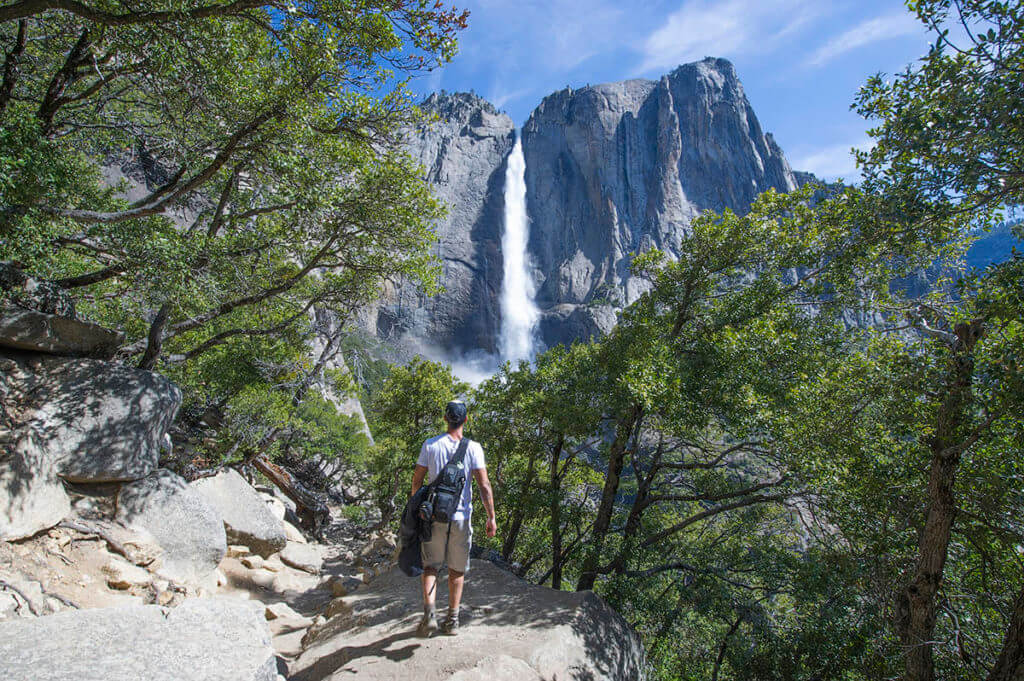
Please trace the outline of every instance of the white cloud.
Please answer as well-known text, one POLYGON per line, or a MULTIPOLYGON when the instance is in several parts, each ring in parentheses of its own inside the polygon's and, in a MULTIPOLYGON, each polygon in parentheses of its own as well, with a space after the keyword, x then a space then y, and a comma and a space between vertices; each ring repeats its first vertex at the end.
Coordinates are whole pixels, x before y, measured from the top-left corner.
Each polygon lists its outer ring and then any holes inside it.
POLYGON ((640 72, 669 68, 709 56, 733 57, 737 55, 771 50, 780 43, 782 38, 792 33, 816 17, 821 10, 808 0, 686 0, 679 10, 671 14, 663 25, 648 36, 643 45, 643 61, 640 72))
POLYGON ((867 20, 848 30, 834 37, 815 51, 808 60, 808 66, 818 67, 845 53, 875 42, 910 35, 923 34, 924 30, 919 22, 909 12, 903 12, 882 16, 867 20))
POLYGON ((864 137, 854 144, 847 143, 831 145, 808 152, 802 155, 796 156, 789 161, 792 169, 811 172, 821 179, 831 181, 841 178, 847 181, 855 181, 860 178, 851 149, 867 150, 873 146, 873 139, 864 137))
POLYGON ((510 91, 499 89, 491 92, 487 98, 494 106, 500 110, 510 101, 514 101, 531 93, 533 89, 528 87, 510 91))
POLYGON ((623 28, 629 26, 628 18, 620 3, 610 0, 521 0, 513 4, 505 0, 478 0, 471 4, 470 27, 488 37, 475 43, 470 50, 474 58, 486 59, 511 71, 518 70, 525 76, 531 71, 566 72, 603 51, 610 44, 622 38, 623 28))

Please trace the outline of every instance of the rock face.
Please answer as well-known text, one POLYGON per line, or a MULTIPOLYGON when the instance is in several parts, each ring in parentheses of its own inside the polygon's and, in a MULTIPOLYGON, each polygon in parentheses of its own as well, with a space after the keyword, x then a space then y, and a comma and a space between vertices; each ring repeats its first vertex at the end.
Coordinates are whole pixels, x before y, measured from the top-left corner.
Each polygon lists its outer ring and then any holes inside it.
POLYGON ((123 335, 97 325, 65 317, 29 310, 11 308, 0 311, 0 346, 59 355, 82 356, 110 359, 123 341, 123 335))
POLYGON ((274 681, 277 677, 275 660, 262 604, 235 599, 197 599, 186 601, 174 609, 166 610, 158 606, 131 606, 62 612, 51 616, 0 623, 0 677, 10 681, 138 681, 274 681))
POLYGON ((227 551, 224 523, 218 511, 176 474, 164 469, 160 469, 148 477, 122 486, 117 501, 117 519, 131 528, 148 532, 163 549, 162 562, 159 573, 167 578, 197 584, 215 570, 227 551))
POLYGON ((17 308, 26 309, 73 319, 76 315, 73 299, 66 291, 51 283, 38 281, 28 276, 9 262, 0 262, 0 290, 10 298, 9 303, 17 308))
POLYGON ((709 59, 681 66, 658 81, 636 80, 561 91, 547 97, 532 114, 523 131, 528 211, 532 221, 530 244, 538 285, 538 304, 545 313, 540 332, 547 346, 576 338, 588 328, 588 317, 594 328, 607 331, 614 318, 607 311, 633 302, 646 286, 629 275, 630 253, 657 248, 676 254, 690 221, 705 209, 745 212, 754 198, 769 187, 791 192, 798 183, 774 139, 763 132, 731 64, 724 59, 709 59))
POLYGON ((40 436, 43 449, 56 463, 58 473, 67 480, 78 482, 106 482, 138 479, 151 473, 157 466, 160 441, 173 419, 181 402, 181 394, 177 387, 158 374, 121 365, 95 360, 11 354, 3 361, 16 369, 0 378, 0 393, 11 391, 28 396, 19 406, 31 411, 31 426, 40 436))
MULTIPOLYGON (((602 334, 615 324, 616 311, 636 299, 646 285, 629 275, 630 254, 656 247, 676 254, 690 221, 705 209, 745 212, 753 198, 770 187, 789 192, 799 185, 774 139, 762 131, 730 62, 711 58, 682 66, 657 81, 634 80, 560 91, 544 98, 521 131, 526 164, 527 210, 531 223, 529 247, 541 316, 540 335, 546 346, 602 334)), ((434 95, 423 106, 440 117, 440 123, 413 134, 409 150, 428 170, 427 179, 451 213, 438 227, 444 264, 442 282, 449 293, 427 301, 404 289, 395 290, 370 323, 381 339, 428 338, 452 356, 467 350, 495 352, 501 324, 500 307, 505 166, 514 141, 513 123, 483 100, 468 94, 434 95)))
POLYGON ((37 434, 28 429, 20 433, 11 441, 0 439, 0 540, 12 540, 27 537, 59 523, 70 511, 70 501, 52 460, 48 455, 37 434))
POLYGON ((514 144, 515 134, 513 120, 473 94, 443 94, 430 96, 421 106, 426 112, 438 115, 438 121, 424 125, 410 135, 408 151, 427 171, 426 178, 439 198, 451 208, 448 216, 437 225, 439 243, 437 252, 441 259, 445 293, 429 299, 421 295, 410 285, 400 285, 386 294, 384 302, 365 322, 377 335, 411 351, 421 351, 429 345, 453 351, 476 350, 495 351, 500 324, 499 301, 503 276, 502 258, 500 250, 504 207, 504 179, 506 160, 514 144))
MULTIPOLYGON (((419 580, 408 579, 395 568, 343 601, 352 608, 340 608, 324 625, 312 628, 305 641, 308 646, 290 670, 290 678, 297 681, 321 681, 357 678, 368 681, 414 678, 424 681, 499 681, 504 679, 557 681, 635 681, 643 678, 644 654, 638 636, 619 615, 591 592, 561 592, 529 584, 487 562, 473 560, 460 619, 461 625, 458 637, 415 638, 415 631, 422 609, 419 580)), ((439 611, 443 613, 444 595, 439 598, 439 611)))
POLYGON ((199 479, 191 483, 191 487, 211 506, 216 509, 223 520, 228 540, 233 544, 244 544, 254 552, 265 558, 285 548, 287 541, 282 522, 277 519, 260 496, 236 470, 228 468, 213 476, 199 479))

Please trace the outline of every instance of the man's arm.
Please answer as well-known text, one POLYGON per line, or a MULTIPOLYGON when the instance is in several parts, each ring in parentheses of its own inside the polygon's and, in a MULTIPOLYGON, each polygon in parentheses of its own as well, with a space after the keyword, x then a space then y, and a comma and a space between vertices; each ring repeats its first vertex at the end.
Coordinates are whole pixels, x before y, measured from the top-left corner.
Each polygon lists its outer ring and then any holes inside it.
POLYGON ((423 484, 426 475, 428 471, 428 467, 417 464, 415 468, 412 483, 412 490, 410 496, 415 495, 423 484))
POLYGON ((477 483, 483 505, 487 514, 486 533, 488 537, 494 537, 497 529, 493 495, 486 468, 477 468, 472 471, 474 478, 477 483))

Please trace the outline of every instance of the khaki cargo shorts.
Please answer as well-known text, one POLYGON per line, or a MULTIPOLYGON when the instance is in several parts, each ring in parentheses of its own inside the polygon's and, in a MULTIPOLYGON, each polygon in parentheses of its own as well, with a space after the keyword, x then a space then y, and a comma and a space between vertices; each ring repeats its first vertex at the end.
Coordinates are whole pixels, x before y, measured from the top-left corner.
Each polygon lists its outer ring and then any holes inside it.
POLYGON ((421 543, 421 555, 423 567, 438 570, 446 563, 451 570, 464 573, 468 571, 470 559, 470 551, 472 543, 472 527, 470 518, 465 518, 461 520, 452 521, 449 534, 449 523, 433 522, 431 541, 421 543))

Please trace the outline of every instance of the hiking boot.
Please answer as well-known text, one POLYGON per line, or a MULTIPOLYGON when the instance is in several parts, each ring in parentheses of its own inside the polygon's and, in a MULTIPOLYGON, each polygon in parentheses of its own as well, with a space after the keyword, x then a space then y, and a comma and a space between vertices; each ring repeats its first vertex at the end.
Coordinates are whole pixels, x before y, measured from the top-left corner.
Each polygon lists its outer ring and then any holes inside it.
POLYGON ((417 635, 422 638, 427 638, 434 634, 438 629, 437 619, 433 611, 428 613, 424 613, 417 628, 417 635))
POLYGON ((458 634, 459 622, 458 617, 449 614, 441 625, 440 628, 441 633, 447 636, 453 636, 458 634))

